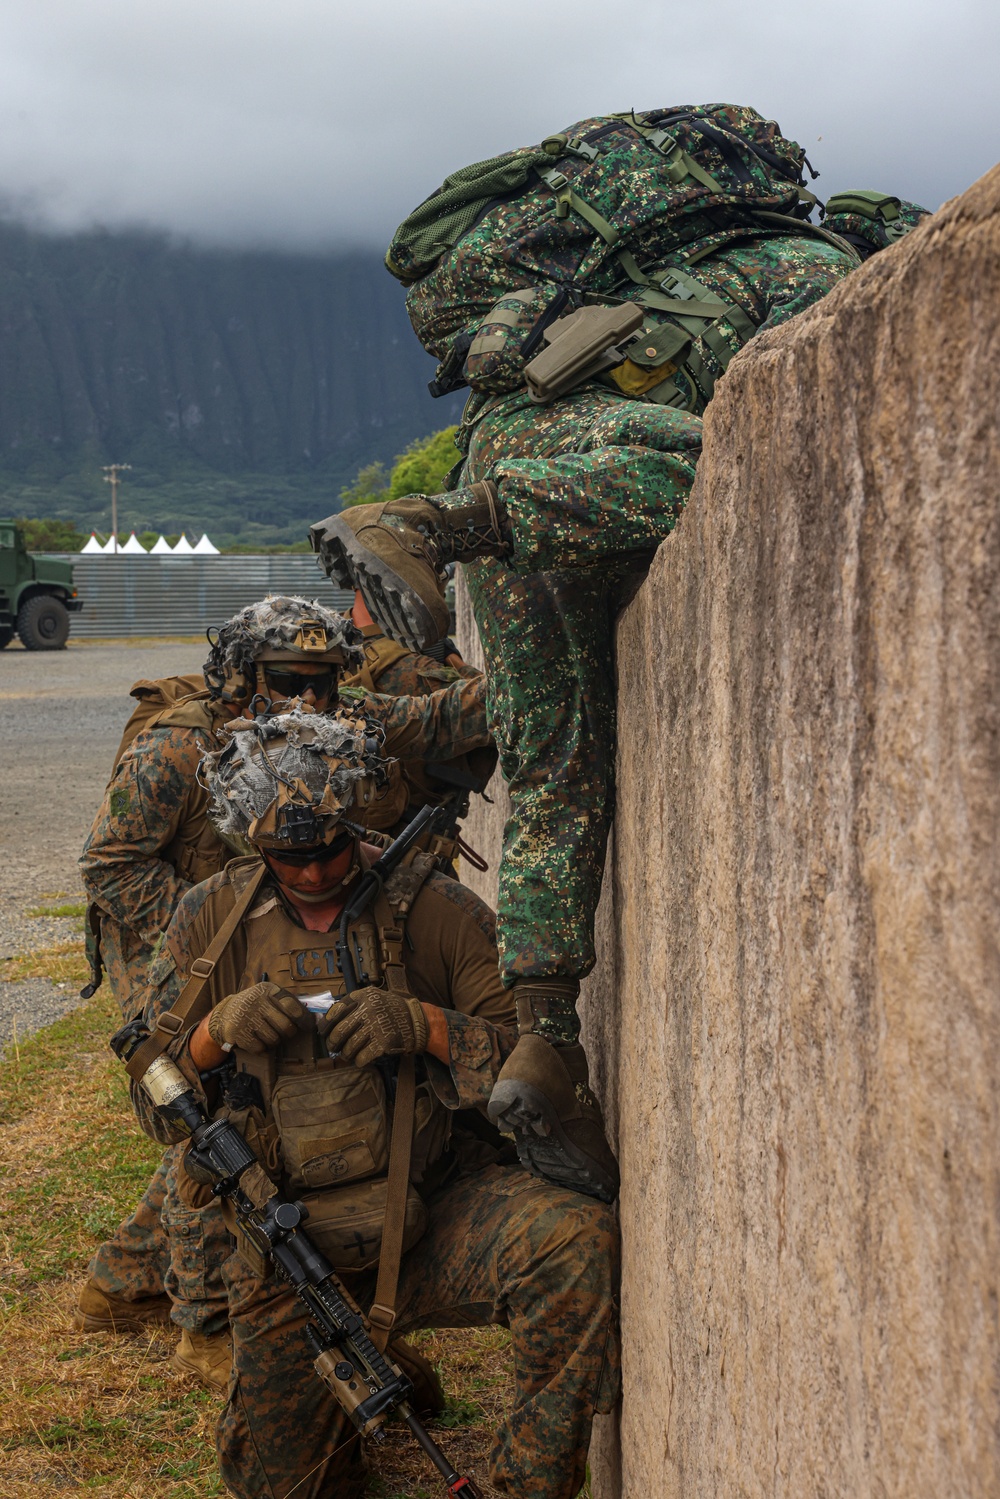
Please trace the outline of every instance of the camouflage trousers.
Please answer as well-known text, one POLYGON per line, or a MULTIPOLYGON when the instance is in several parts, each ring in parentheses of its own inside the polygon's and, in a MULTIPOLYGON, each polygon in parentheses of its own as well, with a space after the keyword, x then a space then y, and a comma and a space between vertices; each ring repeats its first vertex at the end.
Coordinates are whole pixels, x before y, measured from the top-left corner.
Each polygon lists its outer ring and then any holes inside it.
POLYGON ((90 1280, 104 1293, 133 1301, 166 1293, 172 1300, 171 1318, 181 1329, 209 1334, 223 1330, 228 1320, 228 1298, 221 1270, 231 1251, 231 1241, 217 1201, 202 1209, 191 1206, 184 1196, 183 1146, 172 1146, 165 1153, 136 1209, 98 1250, 90 1266, 90 1280))
MULTIPOLYGON (((593 927, 613 806, 615 741, 613 623, 636 575, 674 526, 691 487, 701 445, 702 420, 688 412, 626 397, 605 386, 589 385, 546 408, 532 404, 523 390, 487 402, 464 430, 471 433, 463 481, 493 479, 510 518, 514 543, 512 564, 479 561, 466 570, 487 660, 492 724, 513 804, 500 870, 499 939, 502 972, 511 982, 518 976, 582 977, 594 965, 593 927)), ((736 240, 699 259, 694 271, 709 291, 739 304, 758 329, 777 327, 820 299, 853 271, 854 258, 828 243, 798 234, 736 240)), ((719 378, 724 370, 715 350, 700 337, 693 342, 703 364, 719 378)), ((731 328, 725 336, 734 352, 740 342, 731 328)))
POLYGON ((623 603, 683 508, 700 450, 701 421, 689 414, 620 397, 603 388, 587 387, 550 407, 539 407, 518 393, 489 409, 473 430, 466 471, 467 479, 494 478, 511 518, 515 541, 513 563, 482 559, 464 569, 488 666, 491 722, 512 802, 499 873, 498 930, 501 970, 509 983, 522 976, 583 977, 594 964, 593 927, 614 803, 615 719, 614 623, 623 603))
MULTIPOLYGON (((492 1167, 451 1184, 429 1201, 429 1228, 403 1260, 397 1302, 399 1334, 421 1327, 509 1326, 517 1388, 512 1412, 498 1432, 490 1460, 490 1478, 499 1490, 529 1499, 573 1499, 583 1486, 593 1414, 611 1409, 620 1386, 617 1305, 618 1238, 612 1211, 598 1202, 532 1178, 518 1167, 492 1167)), ((364 1491, 364 1462, 351 1424, 313 1370, 303 1331, 308 1316, 283 1281, 255 1279, 237 1254, 227 1262, 236 1377, 216 1434, 222 1475, 230 1491, 244 1499, 359 1499, 364 1491)), ((370 1281, 356 1288, 359 1303, 367 1306, 375 1287, 370 1281)))

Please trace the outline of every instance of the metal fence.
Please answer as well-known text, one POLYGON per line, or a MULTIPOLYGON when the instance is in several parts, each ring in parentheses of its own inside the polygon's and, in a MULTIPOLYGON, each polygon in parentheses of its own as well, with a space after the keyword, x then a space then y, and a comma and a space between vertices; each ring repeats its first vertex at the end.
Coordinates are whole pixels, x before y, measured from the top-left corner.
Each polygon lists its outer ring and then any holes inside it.
POLYGON ((321 601, 326 607, 345 611, 353 601, 353 594, 334 587, 320 570, 317 559, 311 554, 186 557, 156 556, 85 556, 70 554, 59 557, 74 565, 74 585, 84 602, 82 612, 72 615, 71 638, 202 634, 208 625, 220 623, 239 609, 271 593, 294 594, 321 601))

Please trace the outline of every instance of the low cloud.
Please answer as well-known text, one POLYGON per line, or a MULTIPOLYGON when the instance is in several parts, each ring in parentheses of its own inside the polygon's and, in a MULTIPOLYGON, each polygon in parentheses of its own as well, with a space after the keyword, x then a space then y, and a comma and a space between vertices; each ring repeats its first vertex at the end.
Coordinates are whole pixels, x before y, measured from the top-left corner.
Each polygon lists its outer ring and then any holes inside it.
POLYGON ((582 116, 720 98, 752 103, 805 145, 827 191, 869 185, 937 206, 994 163, 1000 131, 1000 7, 990 1, 844 0, 836 7, 780 0, 763 9, 732 0, 681 9, 658 0, 634 0, 616 9, 599 0, 542 6, 522 0, 487 6, 482 0, 371 0, 362 8, 326 0, 8 0, 0 18, 0 208, 8 215, 67 231, 92 225, 156 227, 206 243, 315 249, 386 242, 397 221, 455 167, 540 138, 582 116))

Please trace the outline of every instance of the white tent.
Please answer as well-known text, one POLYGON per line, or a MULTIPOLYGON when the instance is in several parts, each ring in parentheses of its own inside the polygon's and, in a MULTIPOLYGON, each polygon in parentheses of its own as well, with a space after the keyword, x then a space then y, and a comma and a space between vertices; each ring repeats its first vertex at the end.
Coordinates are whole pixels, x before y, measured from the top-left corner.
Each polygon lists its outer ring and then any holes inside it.
POLYGON ((104 547, 98 541, 95 533, 92 532, 89 539, 81 550, 81 554, 88 554, 103 553, 104 547))
POLYGON ((179 540, 172 550, 172 555, 193 555, 194 549, 187 540, 186 536, 182 534, 179 540))
POLYGON ((193 548, 195 555, 220 555, 219 550, 210 540, 204 532, 200 539, 193 548))
POLYGON ((172 549, 170 545, 166 540, 164 535, 160 534, 150 550, 151 555, 159 555, 171 553, 172 549))
POLYGON ((133 530, 124 546, 119 546, 119 551, 124 554, 133 555, 139 554, 146 555, 146 550, 139 541, 133 530))
POLYGON ((114 535, 111 535, 102 549, 103 553, 107 555, 114 554, 116 551, 121 553, 122 547, 120 542, 116 548, 114 535))

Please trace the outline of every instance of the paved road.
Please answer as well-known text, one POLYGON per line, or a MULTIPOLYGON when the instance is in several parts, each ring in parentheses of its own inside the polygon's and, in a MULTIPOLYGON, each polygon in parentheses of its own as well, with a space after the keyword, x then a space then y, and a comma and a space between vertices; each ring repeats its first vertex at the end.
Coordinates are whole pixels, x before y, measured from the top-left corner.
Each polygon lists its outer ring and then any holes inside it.
MULTIPOLYGON (((107 644, 79 642, 62 652, 29 653, 13 645, 0 653, 0 957, 41 948, 72 935, 72 923, 27 917, 26 909, 55 897, 78 902, 82 896, 76 861, 100 801, 123 726, 133 705, 127 693, 134 680, 197 671, 206 657, 205 643, 107 644)), ((16 985, 0 983, 0 1047, 10 1038, 12 1013, 17 1010, 19 1036, 50 1021, 76 997, 37 979, 16 985)))

